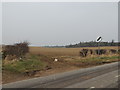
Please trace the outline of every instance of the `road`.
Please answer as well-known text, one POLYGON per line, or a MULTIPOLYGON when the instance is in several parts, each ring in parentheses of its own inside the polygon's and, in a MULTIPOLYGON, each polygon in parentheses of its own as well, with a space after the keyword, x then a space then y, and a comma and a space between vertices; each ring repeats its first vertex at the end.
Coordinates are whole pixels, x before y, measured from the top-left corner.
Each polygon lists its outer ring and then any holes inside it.
POLYGON ((89 90, 93 88, 118 88, 118 84, 119 80, 118 79, 120 76, 118 72, 119 68, 118 70, 118 62, 115 62, 115 63, 100 65, 101 66, 96 66, 89 68, 85 68, 77 70, 67 72, 63 73, 57 74, 52 75, 43 77, 35 78, 27 80, 20 81, 6 84, 3 85, 3 90, 5 90, 7 88, 24 88, 26 90, 30 90, 32 88, 55 88, 59 89, 68 88, 86 88, 86 90, 89 90))

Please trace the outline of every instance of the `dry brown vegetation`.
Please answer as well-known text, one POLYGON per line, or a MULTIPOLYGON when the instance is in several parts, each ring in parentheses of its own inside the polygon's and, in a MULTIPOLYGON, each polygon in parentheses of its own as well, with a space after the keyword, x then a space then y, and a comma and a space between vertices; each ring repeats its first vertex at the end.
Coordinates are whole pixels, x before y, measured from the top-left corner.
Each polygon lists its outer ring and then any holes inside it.
MULTIPOLYGON (((89 47, 75 48, 51 48, 37 47, 30 47, 30 53, 35 54, 37 54, 49 56, 79 56, 80 49, 81 51, 83 48, 86 49, 98 49, 98 47, 89 47)), ((116 49, 117 51, 118 47, 101 47, 101 49, 108 49, 106 50, 111 49, 116 49)))
POLYGON ((0 53, 2 50, 2 45, 0 45, 0 53))

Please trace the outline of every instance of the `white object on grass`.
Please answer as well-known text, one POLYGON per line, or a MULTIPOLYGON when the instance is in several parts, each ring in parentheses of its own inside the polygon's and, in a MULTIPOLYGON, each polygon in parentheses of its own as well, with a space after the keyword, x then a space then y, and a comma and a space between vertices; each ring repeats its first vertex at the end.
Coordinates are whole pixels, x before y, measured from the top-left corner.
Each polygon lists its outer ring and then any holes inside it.
POLYGON ((55 58, 54 61, 57 62, 59 60, 55 58))

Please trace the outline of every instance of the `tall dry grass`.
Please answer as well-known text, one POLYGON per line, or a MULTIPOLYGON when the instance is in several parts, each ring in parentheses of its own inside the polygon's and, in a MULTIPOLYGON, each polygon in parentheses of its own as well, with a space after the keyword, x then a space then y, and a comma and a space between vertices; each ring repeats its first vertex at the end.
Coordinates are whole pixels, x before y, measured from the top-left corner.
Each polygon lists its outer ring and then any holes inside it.
POLYGON ((0 53, 2 50, 2 45, 0 45, 0 53))
MULTIPOLYGON (((34 54, 38 54, 50 56, 79 56, 79 51, 84 48, 85 49, 98 49, 98 47, 89 47, 75 48, 52 48, 38 47, 30 47, 30 53, 34 54)), ((117 51, 118 47, 99 47, 102 49, 108 49, 106 50, 112 49, 116 49, 117 51)))

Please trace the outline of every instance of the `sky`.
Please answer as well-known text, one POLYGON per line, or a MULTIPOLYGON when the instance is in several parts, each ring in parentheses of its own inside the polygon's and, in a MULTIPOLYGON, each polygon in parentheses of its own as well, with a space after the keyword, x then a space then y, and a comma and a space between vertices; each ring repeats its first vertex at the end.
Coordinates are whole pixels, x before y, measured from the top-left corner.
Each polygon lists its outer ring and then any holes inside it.
POLYGON ((56 45, 66 45, 78 43, 82 41, 92 41, 96 40, 97 37, 100 36, 103 38, 103 41, 111 41, 113 40, 118 41, 118 10, 117 3, 111 2, 84 2, 33 2, 12 2, 6 3, 8 2, 2 4, 2 43, 5 44, 13 44, 17 42, 20 42, 27 41, 31 43, 31 45, 41 46, 56 45))
POLYGON ((119 2, 119 0, 0 0, 3 2, 119 2))
POLYGON ((2 3, 0 3, 0 44, 2 44, 2 3))

